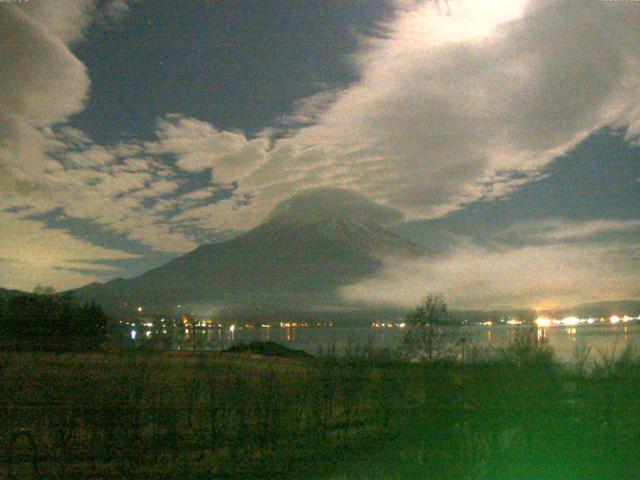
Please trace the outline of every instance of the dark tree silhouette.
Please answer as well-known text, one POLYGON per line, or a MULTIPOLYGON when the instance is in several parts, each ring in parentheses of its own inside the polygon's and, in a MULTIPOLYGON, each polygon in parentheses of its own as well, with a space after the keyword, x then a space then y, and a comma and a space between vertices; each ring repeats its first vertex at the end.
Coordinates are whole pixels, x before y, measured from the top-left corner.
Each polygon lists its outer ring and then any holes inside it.
POLYGON ((44 286, 38 283, 36 287, 34 287, 33 293, 39 295, 51 295, 55 294, 55 290, 53 287, 49 286, 44 286))
POLYGON ((409 313, 406 318, 407 327, 403 336, 403 348, 410 357, 432 361, 437 357, 442 355, 451 342, 452 333, 445 328, 452 326, 457 323, 449 313, 447 305, 442 294, 428 295, 421 304, 409 313))
POLYGON ((33 294, 16 296, 7 300, 0 316, 0 329, 16 348, 21 349, 56 350, 90 350, 97 349, 106 338, 106 331, 107 319, 101 308, 94 303, 82 306, 77 304, 70 295, 55 296, 50 294, 42 295, 33 294))

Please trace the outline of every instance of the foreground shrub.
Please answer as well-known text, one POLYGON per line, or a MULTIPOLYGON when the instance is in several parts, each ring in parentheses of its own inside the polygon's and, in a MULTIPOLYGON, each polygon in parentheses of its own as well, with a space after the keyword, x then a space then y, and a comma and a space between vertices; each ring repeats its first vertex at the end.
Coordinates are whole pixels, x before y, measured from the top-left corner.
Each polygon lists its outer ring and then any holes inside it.
POLYGON ((552 367, 555 363, 555 353, 552 347, 548 344, 548 340, 544 337, 539 337, 538 332, 535 326, 521 328, 517 331, 514 340, 505 348, 500 351, 502 357, 509 363, 521 366, 529 366, 536 367, 547 366, 552 367))

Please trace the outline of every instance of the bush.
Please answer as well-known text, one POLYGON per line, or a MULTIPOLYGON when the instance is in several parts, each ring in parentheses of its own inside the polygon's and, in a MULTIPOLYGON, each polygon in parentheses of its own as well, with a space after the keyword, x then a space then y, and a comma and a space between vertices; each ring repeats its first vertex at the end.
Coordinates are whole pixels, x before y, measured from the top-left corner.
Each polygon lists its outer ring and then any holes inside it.
POLYGON ((519 330, 516 335, 512 343, 501 351, 503 358, 508 362, 520 366, 551 366, 555 364, 555 354, 553 349, 548 343, 546 338, 538 336, 536 327, 527 327, 519 330))

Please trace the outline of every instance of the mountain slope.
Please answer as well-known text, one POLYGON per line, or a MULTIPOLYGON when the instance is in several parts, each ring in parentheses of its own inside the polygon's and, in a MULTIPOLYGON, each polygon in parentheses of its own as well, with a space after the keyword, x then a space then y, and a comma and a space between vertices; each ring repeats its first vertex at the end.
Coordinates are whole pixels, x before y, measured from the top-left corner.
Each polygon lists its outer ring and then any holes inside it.
POLYGON ((75 295, 96 300, 104 305, 124 304, 163 307, 185 303, 218 306, 280 305, 284 303, 297 308, 307 308, 340 302, 335 293, 336 289, 377 273, 383 257, 415 258, 426 253, 423 248, 390 232, 375 222, 362 218, 354 219, 333 210, 324 215, 320 214, 297 217, 276 215, 266 223, 237 238, 222 243, 205 245, 160 267, 128 280, 119 279, 103 284, 92 284, 77 290, 75 295))

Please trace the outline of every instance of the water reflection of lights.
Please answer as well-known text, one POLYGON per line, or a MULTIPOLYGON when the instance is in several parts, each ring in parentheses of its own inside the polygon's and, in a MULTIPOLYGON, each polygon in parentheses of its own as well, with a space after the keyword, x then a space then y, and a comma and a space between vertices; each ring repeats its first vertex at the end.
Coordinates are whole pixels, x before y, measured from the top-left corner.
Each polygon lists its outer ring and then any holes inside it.
POLYGON ((263 328, 261 332, 262 340, 265 341, 270 341, 271 337, 270 339, 271 330, 268 328, 263 328))
POLYGON ((537 331, 537 338, 539 341, 545 339, 546 339, 546 329, 544 328, 538 328, 537 331))
POLYGON ((131 333, 131 339, 134 340, 136 339, 137 333, 135 330, 132 330, 131 333))
POLYGON ((234 340, 235 336, 236 325, 234 324, 233 324, 229 326, 229 338, 232 340, 234 340))
POLYGON ((291 328, 287 328, 283 331, 285 331, 285 340, 289 342, 292 341, 294 341, 296 338, 296 330, 291 328))

